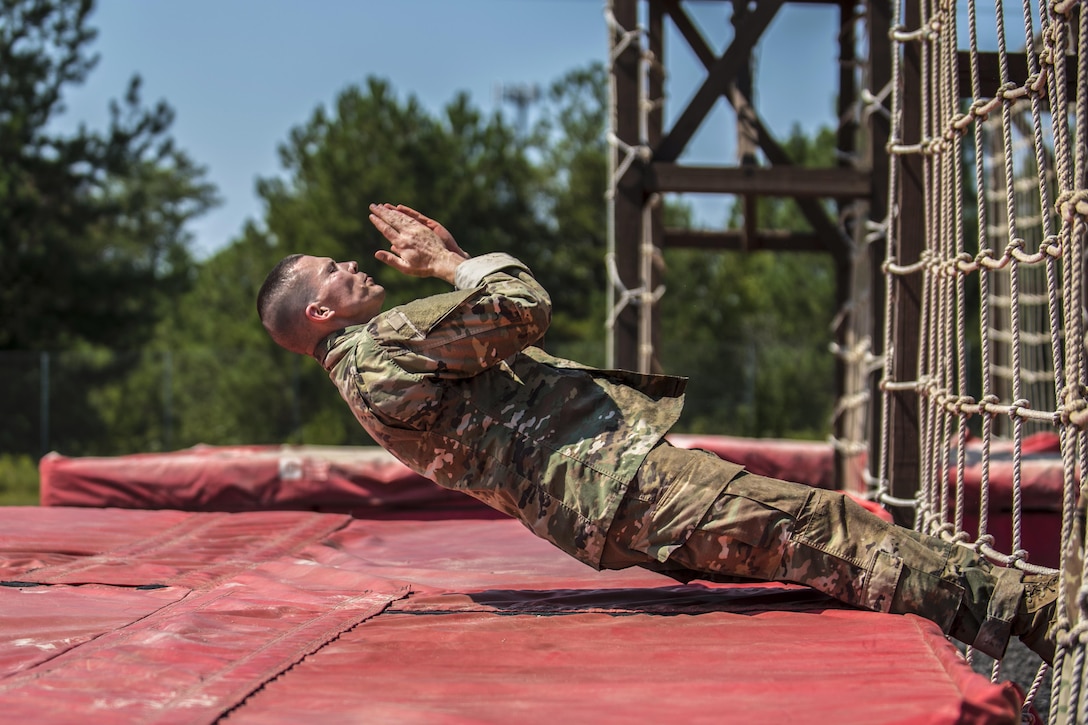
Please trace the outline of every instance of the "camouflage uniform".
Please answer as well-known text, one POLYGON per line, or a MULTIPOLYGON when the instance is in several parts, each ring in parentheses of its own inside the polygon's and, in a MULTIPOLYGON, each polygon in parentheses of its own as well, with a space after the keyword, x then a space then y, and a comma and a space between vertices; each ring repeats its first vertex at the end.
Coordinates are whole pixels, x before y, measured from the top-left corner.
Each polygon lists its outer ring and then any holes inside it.
POLYGON ((741 578, 799 583, 814 588, 845 603, 875 611, 918 614, 936 623, 944 632, 992 657, 1002 657, 1013 630, 1024 589, 1020 571, 995 566, 968 548, 886 523, 843 494, 742 472, 733 476, 703 516, 690 520, 690 536, 664 560, 647 556, 662 542, 655 531, 655 520, 676 503, 670 491, 684 491, 732 473, 733 467, 709 453, 676 449, 664 442, 649 455, 618 511, 605 543, 602 568, 622 568, 637 565, 686 581, 695 578, 741 578))
POLYGON ((369 322, 332 334, 314 351, 363 427, 380 444, 409 467, 446 488, 460 490, 517 519, 536 534, 596 569, 641 565, 683 578, 688 571, 804 583, 854 605, 880 611, 915 612, 936 622, 946 631, 989 652, 1003 649, 1021 588, 966 550, 887 525, 839 494, 746 474, 741 467, 700 451, 682 451, 663 443, 663 436, 680 416, 684 379, 595 369, 549 355, 533 345, 542 338, 550 320, 549 296, 520 262, 506 254, 488 254, 463 262, 457 270, 454 292, 429 297, 387 310, 369 322))

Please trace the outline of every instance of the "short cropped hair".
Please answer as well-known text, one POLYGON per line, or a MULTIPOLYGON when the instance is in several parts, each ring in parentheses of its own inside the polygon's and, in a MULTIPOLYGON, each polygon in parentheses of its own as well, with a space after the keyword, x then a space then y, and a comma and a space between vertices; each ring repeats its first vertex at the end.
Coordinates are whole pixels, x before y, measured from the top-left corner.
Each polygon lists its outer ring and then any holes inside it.
POLYGON ((298 277, 296 267, 303 254, 293 254, 284 258, 270 271, 260 289, 257 298, 257 309, 262 325, 277 344, 291 351, 307 355, 313 352, 312 334, 305 325, 305 308, 313 299, 315 291, 309 282, 298 277))

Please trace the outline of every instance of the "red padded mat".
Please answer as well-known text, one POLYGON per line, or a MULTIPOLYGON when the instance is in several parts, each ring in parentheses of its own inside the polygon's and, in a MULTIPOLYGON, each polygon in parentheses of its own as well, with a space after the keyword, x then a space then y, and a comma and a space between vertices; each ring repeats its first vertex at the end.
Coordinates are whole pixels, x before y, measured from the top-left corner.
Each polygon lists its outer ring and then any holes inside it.
POLYGON ((464 722, 783 722, 787 717, 812 722, 889 723, 1016 722, 1019 697, 1011 684, 995 685, 972 671, 934 626, 924 620, 850 610, 799 586, 677 583, 643 570, 595 573, 507 520, 356 520, 340 515, 305 512, 198 513, 62 508, 0 508, 0 710, 13 722, 177 723, 464 722))

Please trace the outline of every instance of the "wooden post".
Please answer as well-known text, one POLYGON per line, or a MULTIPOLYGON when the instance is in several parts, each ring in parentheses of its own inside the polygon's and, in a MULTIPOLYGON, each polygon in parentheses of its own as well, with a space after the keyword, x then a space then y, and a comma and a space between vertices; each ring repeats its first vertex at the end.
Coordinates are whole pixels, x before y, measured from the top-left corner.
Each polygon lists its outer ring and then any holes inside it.
MULTIPOLYGON (((854 31, 854 3, 850 0, 842 0, 839 5, 839 88, 837 110, 839 121, 836 143, 840 158, 838 166, 850 169, 855 163, 857 124, 848 117, 858 97, 856 82, 856 35, 854 31)), ((841 353, 835 360, 835 391, 839 399, 854 391, 848 390, 849 364, 843 356, 852 346, 853 317, 861 312, 855 311, 839 316, 839 324, 833 332, 835 342, 841 353)), ((835 302, 837 311, 844 311, 850 303, 853 281, 853 257, 835 256, 836 286, 835 302)), ((833 435, 837 441, 848 441, 853 438, 852 423, 854 416, 853 411, 844 411, 834 420, 833 435)), ((841 490, 848 486, 847 476, 846 455, 840 447, 834 450, 834 480, 841 490)), ((839 201, 840 213, 852 204, 854 200, 839 201)), ((853 225, 862 224, 862 220, 854 219, 853 225)), ((851 233, 855 239, 859 236, 855 230, 851 233)))
MULTIPOLYGON (((647 142, 651 148, 656 148, 663 136, 665 79, 663 60, 665 55, 664 40, 664 7, 659 3, 650 2, 648 10, 647 41, 649 50, 654 61, 648 71, 646 84, 648 99, 652 104, 647 112, 647 142)), ((643 269, 649 272, 641 281, 653 292, 663 281, 665 270, 662 254, 664 241, 664 200, 660 193, 652 200, 645 186, 646 180, 644 176, 644 203, 649 205, 650 239, 652 243, 653 253, 650 260, 644 260, 643 269)), ((640 372, 663 373, 664 369, 660 353, 660 304, 648 304, 640 311, 643 316, 648 316, 649 334, 640 339, 640 344, 648 354, 640 357, 640 372)))
MULTIPOLYGON (((629 290, 639 287, 639 248, 642 230, 642 208, 644 195, 643 164, 636 162, 626 166, 626 172, 615 183, 612 216, 615 244, 615 262, 620 282, 629 290)), ((640 43, 629 43, 613 61, 611 69, 614 92, 614 109, 613 130, 619 141, 632 147, 639 146, 640 91, 639 81, 640 43)), ((613 364, 619 368, 638 369, 638 339, 639 319, 637 305, 627 303, 617 316, 613 333, 613 364)), ((631 31, 637 27, 637 0, 611 0, 613 15, 620 28, 631 31)), ((625 152, 621 149, 614 157, 616 168, 623 164, 625 152)), ((618 29, 612 35, 610 46, 615 50, 620 40, 618 29)), ((619 290, 612 290, 613 300, 620 305, 619 290)))
MULTIPOLYGON (((894 391, 890 397, 889 492, 897 498, 913 498, 920 483, 919 401, 916 391, 894 391)), ((896 354, 891 378, 896 382, 913 381, 918 377, 919 363, 918 359, 922 284, 922 271, 896 276, 888 293, 894 297, 892 343, 896 354)), ((923 162, 919 154, 904 154, 899 159, 899 202, 896 257, 899 265, 909 265, 919 261, 924 246, 925 222, 923 162)), ((921 48, 913 42, 903 45, 901 67, 902 87, 902 145, 918 144, 922 139, 922 105, 921 48)), ((904 25, 907 29, 921 27, 921 0, 910 0, 905 6, 904 25)), ((912 525, 913 509, 892 511, 898 523, 912 525)))
MULTIPOLYGON (((883 112, 868 113, 868 166, 871 176, 871 195, 869 199, 869 218, 878 222, 885 222, 888 212, 889 176, 890 157, 887 148, 890 137, 890 120, 883 112)), ((892 11, 891 0, 870 0, 867 5, 870 51, 869 56, 869 83, 871 92, 878 95, 892 80, 892 60, 889 34, 892 26, 892 11)), ((884 326, 885 280, 883 266, 885 260, 886 242, 882 240, 868 245, 870 300, 870 334, 872 354, 880 358, 884 353, 884 326)), ((870 397, 869 410, 869 450, 868 471, 874 478, 879 475, 881 446, 883 397, 879 384, 882 370, 869 380, 870 397)), ((882 104, 885 108, 890 106, 890 98, 882 104)))
MULTIPOLYGON (((750 51, 739 67, 735 81, 730 87, 728 92, 731 97, 731 104, 736 112, 737 124, 737 161, 739 166, 751 166, 757 164, 758 132, 756 127, 754 107, 755 102, 752 79, 752 56, 750 51)), ((743 0, 733 0, 734 9, 731 20, 735 32, 749 11, 747 7, 748 3, 743 0)))

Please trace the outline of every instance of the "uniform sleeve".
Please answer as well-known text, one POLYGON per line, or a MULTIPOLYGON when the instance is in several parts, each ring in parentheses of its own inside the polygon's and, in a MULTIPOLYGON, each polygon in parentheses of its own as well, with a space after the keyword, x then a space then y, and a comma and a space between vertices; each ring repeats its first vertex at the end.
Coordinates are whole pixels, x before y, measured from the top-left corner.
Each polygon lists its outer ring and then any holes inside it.
POLYGON ((450 378, 474 376, 541 340, 550 322, 551 304, 548 294, 521 262, 506 254, 488 254, 468 260, 458 267, 454 285, 462 292, 453 296, 453 304, 443 308, 434 306, 451 297, 445 295, 418 301, 400 308, 397 316, 392 316, 385 322, 397 330, 377 331, 395 362, 407 372, 427 374, 450 378))
POLYGON ((482 285, 485 278, 498 271, 507 270, 513 273, 515 269, 531 274, 528 268, 521 262, 509 254, 501 253, 491 253, 469 259, 459 265, 455 273, 454 285, 458 289, 471 289, 482 285))

